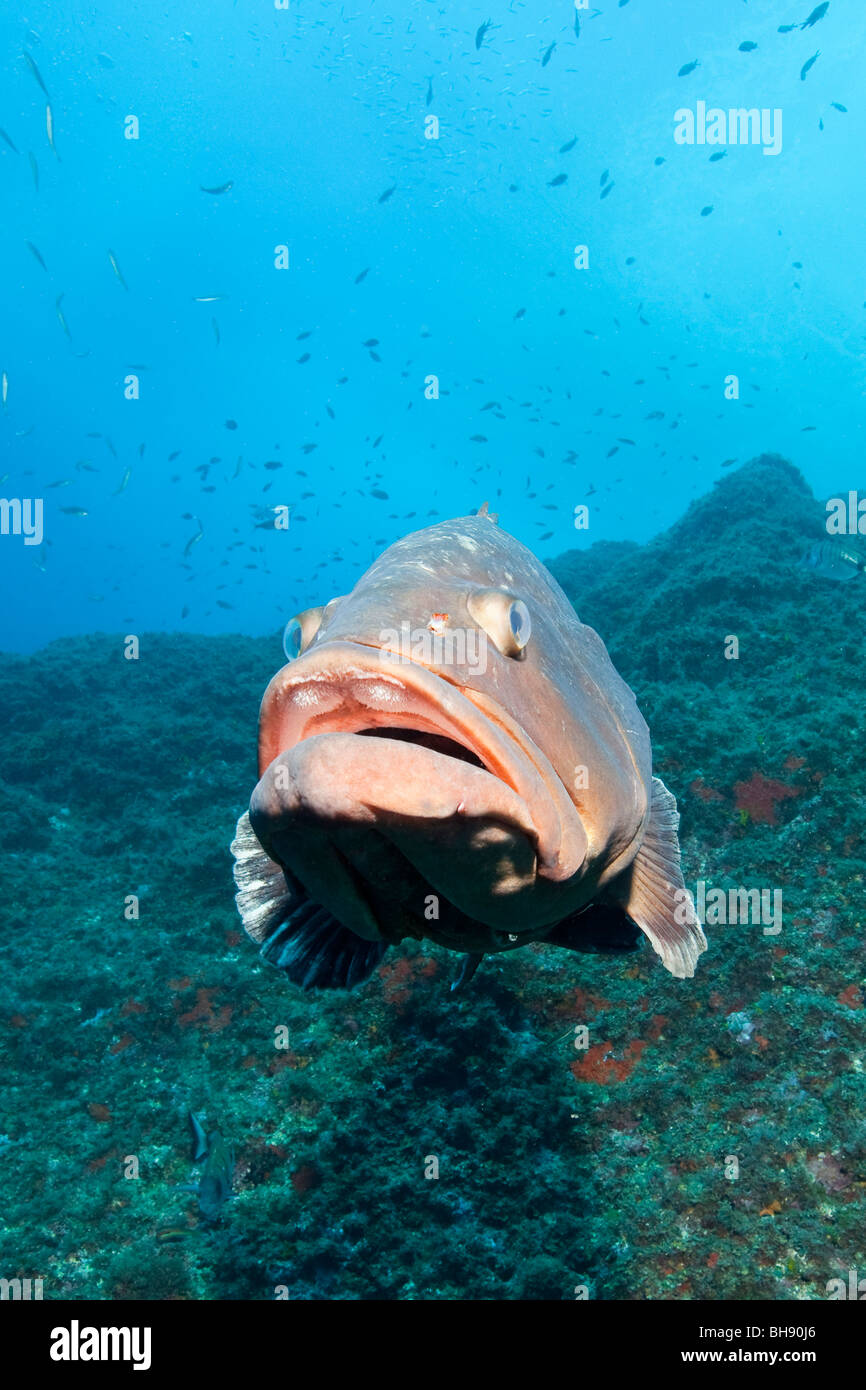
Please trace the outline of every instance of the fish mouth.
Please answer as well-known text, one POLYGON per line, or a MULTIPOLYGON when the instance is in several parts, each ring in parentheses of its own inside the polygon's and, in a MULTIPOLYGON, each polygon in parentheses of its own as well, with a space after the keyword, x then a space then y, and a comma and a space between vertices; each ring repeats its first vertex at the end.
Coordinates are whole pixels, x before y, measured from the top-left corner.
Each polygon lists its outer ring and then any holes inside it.
MULTIPOLYGON (((294 750, 312 753, 324 754, 322 736, 330 736, 331 751, 348 763, 363 751, 369 763, 374 753, 364 745, 371 739, 389 741, 388 756, 397 757, 396 743, 418 747, 418 767, 441 773, 445 786, 456 788, 450 804, 445 793, 434 810, 438 818, 489 815, 530 840, 540 877, 558 883, 577 875, 586 858, 587 838, 575 806, 548 758, 498 703, 395 651, 357 641, 333 641, 314 648, 277 672, 264 693, 259 722, 259 775, 262 779, 273 762, 294 750), (449 761, 433 764, 433 757, 449 761)), ((423 795, 417 781, 412 787, 389 787, 401 816, 411 817, 423 795)))

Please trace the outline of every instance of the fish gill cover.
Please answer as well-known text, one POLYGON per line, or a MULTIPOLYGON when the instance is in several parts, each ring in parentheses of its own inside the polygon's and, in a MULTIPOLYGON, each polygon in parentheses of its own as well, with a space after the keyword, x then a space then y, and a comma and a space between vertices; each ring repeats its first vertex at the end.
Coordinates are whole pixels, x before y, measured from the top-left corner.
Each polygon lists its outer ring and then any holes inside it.
MULTIPOLYGON (((192 0, 159 14, 106 0, 77 16, 39 0, 0 13, 3 314, 0 326, 0 678, 3 931, 0 935, 0 1291, 37 1278, 52 1299, 367 1299, 820 1300, 866 1265, 862 1107, 864 798, 861 773, 866 500, 858 490, 864 324, 857 169, 866 128, 856 94, 866 15, 852 0, 793 11, 766 0, 723 13, 687 0, 512 7, 489 17, 467 5, 249 6, 192 0), (627 796, 605 801, 631 867, 655 841, 643 716, 652 736, 652 772, 677 799, 683 877, 709 941, 692 978, 671 978, 650 949, 622 933, 640 914, 623 891, 592 942, 577 938, 597 900, 579 897, 567 931, 464 940, 459 913, 446 944, 419 931, 369 943, 356 988, 304 990, 260 955, 234 907, 230 841, 257 784, 256 727, 263 693, 286 655, 326 662, 328 627, 358 640, 356 581, 395 541, 478 511, 541 557, 638 702, 613 681, 601 692, 638 770, 627 796)), ((430 554, 423 642, 453 632, 452 593, 494 645, 516 702, 550 620, 544 602, 524 600, 511 570, 453 591, 457 565, 430 554)), ((471 749, 427 724, 413 743, 421 765, 473 790, 490 771, 471 749)), ((318 931, 317 903, 279 900, 277 964, 298 921, 318 931)), ((281 892, 297 887, 285 848, 298 826, 290 819, 267 846, 281 892)), ((380 623, 398 639, 415 598, 396 586, 380 623)), ((592 840, 593 797, 550 759, 592 840)), ((562 698, 590 667, 559 665, 562 698)), ((408 859, 395 901, 418 886, 408 859)))

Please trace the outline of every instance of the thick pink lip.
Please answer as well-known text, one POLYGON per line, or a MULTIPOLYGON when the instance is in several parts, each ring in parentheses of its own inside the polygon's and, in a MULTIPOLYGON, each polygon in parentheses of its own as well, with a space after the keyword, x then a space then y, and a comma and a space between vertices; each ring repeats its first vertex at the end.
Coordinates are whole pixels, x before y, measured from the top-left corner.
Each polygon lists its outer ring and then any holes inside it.
POLYGON ((259 725, 259 777, 277 756, 313 735, 356 732, 382 727, 404 727, 448 737, 471 751, 490 775, 507 784, 521 799, 537 836, 538 871, 553 881, 566 881, 579 871, 586 855, 586 835, 575 807, 546 756, 496 703, 473 691, 465 691, 429 669, 394 652, 357 642, 324 642, 280 670, 269 683, 262 701, 259 725))

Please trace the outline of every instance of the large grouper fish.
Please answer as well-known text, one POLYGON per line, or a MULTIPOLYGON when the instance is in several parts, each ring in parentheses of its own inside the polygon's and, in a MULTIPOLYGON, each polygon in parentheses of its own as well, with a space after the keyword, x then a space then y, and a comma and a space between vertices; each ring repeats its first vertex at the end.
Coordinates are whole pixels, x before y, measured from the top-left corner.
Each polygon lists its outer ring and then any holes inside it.
POLYGON ((349 594, 291 619, 283 642, 290 659, 268 684, 261 706, 258 747, 259 780, 232 844, 238 907, 246 930, 266 959, 303 987, 350 987, 370 976, 387 949, 407 937, 429 939, 463 955, 455 985, 470 977, 482 956, 538 942, 573 950, 631 950, 644 933, 672 975, 689 978, 706 943, 680 868, 676 799, 652 773, 650 734, 631 691, 617 673, 598 634, 579 619, 559 585, 529 550, 497 525, 485 505, 477 515, 435 524, 386 548, 349 594))

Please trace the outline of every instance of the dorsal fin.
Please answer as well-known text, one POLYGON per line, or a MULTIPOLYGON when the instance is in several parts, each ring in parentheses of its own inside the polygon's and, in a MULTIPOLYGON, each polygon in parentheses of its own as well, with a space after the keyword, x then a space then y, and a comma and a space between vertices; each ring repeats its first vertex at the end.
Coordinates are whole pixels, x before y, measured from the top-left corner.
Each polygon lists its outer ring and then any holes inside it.
POLYGON ((485 517, 494 524, 498 524, 498 513, 491 513, 489 510, 489 503, 485 500, 478 510, 477 515, 480 517, 485 517))

